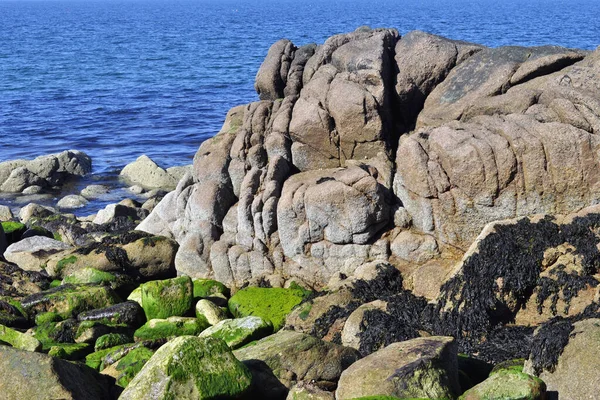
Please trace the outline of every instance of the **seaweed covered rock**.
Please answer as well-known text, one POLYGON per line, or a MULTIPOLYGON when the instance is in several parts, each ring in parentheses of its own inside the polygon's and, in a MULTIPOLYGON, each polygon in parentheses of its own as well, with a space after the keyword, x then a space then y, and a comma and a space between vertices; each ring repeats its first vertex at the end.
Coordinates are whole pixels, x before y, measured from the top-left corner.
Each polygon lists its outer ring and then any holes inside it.
POLYGON ((70 246, 62 242, 43 236, 33 236, 19 241, 10 245, 3 254, 6 260, 14 263, 24 270, 40 271, 44 269, 49 258, 54 254, 70 248, 70 246))
POLYGON ((35 353, 19 350, 4 346, 0 346, 0 390, 4 398, 11 399, 44 399, 55 398, 76 400, 80 399, 101 400, 114 398, 116 393, 110 393, 114 383, 109 379, 100 375, 92 369, 40 353, 35 353), (31 380, 34 375, 35 383, 31 380))
POLYGON ((13 347, 19 349, 33 352, 38 351, 42 349, 42 344, 34 337, 2 325, 0 325, 0 340, 9 344, 13 347))
POLYGON ((193 287, 193 295, 194 299, 204 299, 211 298, 215 296, 221 296, 227 297, 231 294, 229 290, 223 283, 210 279, 205 279, 196 278, 192 279, 193 287))
POLYGON ((252 341, 261 339, 266 336, 270 335, 273 331, 273 327, 271 323, 263 320, 262 318, 255 316, 249 316, 243 318, 224 320, 211 327, 204 330, 199 337, 213 336, 224 340, 231 349, 237 349, 252 341))
POLYGON ((129 343, 133 341, 131 335, 120 333, 109 333, 99 337, 95 342, 94 347, 94 351, 98 351, 129 343))
POLYGON ((408 397, 431 398, 455 398, 461 392, 458 380, 457 355, 457 345, 453 338, 447 337, 430 337, 413 339, 405 342, 395 343, 356 362, 343 372, 339 380, 336 398, 340 400, 351 399, 359 397, 380 395, 395 396, 402 398, 408 397))
POLYGON ((5 234, 6 242, 8 246, 21 240, 22 236, 27 230, 27 226, 22 223, 14 221, 5 221, 0 223, 5 234))
POLYGON ((235 358, 225 343, 215 338, 199 338, 191 336, 181 336, 170 341, 158 350, 129 384, 119 398, 123 400, 148 399, 165 400, 185 396, 201 400, 214 398, 233 399, 240 397, 250 388, 252 378, 248 369, 235 358))
POLYGON ((574 323, 568 320, 559 320, 538 329, 534 338, 534 347, 530 358, 525 365, 524 372, 538 376, 546 383, 549 392, 558 392, 560 397, 564 396, 570 398, 595 398, 600 383, 598 374, 589 372, 599 369, 600 351, 600 343, 598 339, 600 332, 600 319, 598 314, 595 318, 585 319, 574 323))
POLYGON ((192 310, 193 291, 192 280, 186 276, 181 276, 176 278, 165 280, 148 282, 141 285, 141 290, 142 306, 148 320, 158 318, 167 318, 173 316, 184 316, 192 310))
POLYGON ((88 343, 53 343, 48 351, 48 355, 65 360, 74 361, 83 359, 90 353, 94 350, 92 346, 88 343))
POLYGON ((316 381, 329 388, 333 388, 343 371, 361 357, 356 350, 320 340, 308 335, 291 331, 280 331, 253 344, 234 351, 235 356, 251 369, 255 380, 255 387, 262 390, 256 394, 256 398, 279 398, 286 393, 296 383, 302 381, 316 381))
POLYGON ((228 304, 230 312, 236 317, 257 316, 271 323, 275 332, 284 326, 287 315, 298 305, 302 302, 306 294, 303 290, 299 289, 269 288, 249 287, 239 291, 230 298, 228 304))
POLYGON ((108 287, 99 285, 62 285, 55 288, 31 295, 23 299, 21 303, 28 313, 35 315, 46 312, 54 312, 64 319, 76 316, 82 312, 102 308, 122 302, 117 294, 108 287))
POLYGON ((117 385, 125 388, 143 367, 149 359, 153 356, 154 352, 148 348, 141 346, 143 347, 136 347, 121 358, 101 371, 101 374, 112 376, 116 381, 117 385))
POLYGON ((146 320, 143 310, 138 303, 131 301, 127 301, 106 307, 83 312, 78 314, 77 319, 80 321, 96 321, 104 323, 120 325, 124 325, 135 328, 141 326, 146 320))
POLYGON ((152 319, 134 332, 134 337, 136 341, 145 340, 155 340, 175 337, 185 335, 197 335, 210 326, 208 322, 202 319, 187 317, 178 317, 174 316, 164 319, 152 319))
POLYGON ((17 265, 0 260, 0 296, 19 297, 23 297, 40 292, 48 288, 51 280, 46 275, 39 272, 31 271, 26 271, 18 267, 17 265))
POLYGON ((493 374, 486 380, 465 392, 460 398, 460 400, 546 400, 546 385, 541 379, 516 371, 503 370, 493 374))

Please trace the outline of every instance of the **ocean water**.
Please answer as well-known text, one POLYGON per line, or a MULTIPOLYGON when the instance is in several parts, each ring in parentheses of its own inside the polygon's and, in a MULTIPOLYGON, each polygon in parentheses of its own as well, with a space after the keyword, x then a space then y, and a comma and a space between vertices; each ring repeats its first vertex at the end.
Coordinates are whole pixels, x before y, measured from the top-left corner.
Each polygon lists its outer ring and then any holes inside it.
POLYGON ((84 181, 109 181, 116 185, 115 176, 122 167, 142 154, 147 154, 164 167, 190 163, 200 143, 218 132, 229 108, 258 99, 253 87, 255 75, 271 44, 281 38, 288 38, 298 45, 314 42, 320 43, 333 34, 351 31, 362 25, 397 28, 401 34, 416 29, 491 46, 556 44, 574 48, 595 49, 600 43, 600 0, 340 0, 0 0, 0 161, 37 156, 67 149, 80 149, 93 158, 93 174, 84 181))

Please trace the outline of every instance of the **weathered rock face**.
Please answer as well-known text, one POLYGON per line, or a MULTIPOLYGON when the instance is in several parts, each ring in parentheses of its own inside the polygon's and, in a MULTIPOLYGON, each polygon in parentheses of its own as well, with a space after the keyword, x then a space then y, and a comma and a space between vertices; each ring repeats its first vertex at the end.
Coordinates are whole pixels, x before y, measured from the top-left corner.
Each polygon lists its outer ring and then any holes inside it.
POLYGON ((176 190, 166 195, 138 229, 175 238, 180 245, 175 264, 178 271, 193 277, 214 278, 236 288, 278 275, 284 279, 299 278, 311 286, 322 287, 344 276, 352 276, 360 265, 372 261, 390 261, 406 274, 409 287, 435 301, 448 274, 488 223, 535 214, 567 215, 600 202, 599 156, 600 101, 596 79, 600 65, 600 51, 589 53, 551 46, 533 48, 507 47, 492 49, 416 31, 400 37, 395 30, 362 28, 353 33, 332 36, 321 46, 298 47, 285 39, 274 44, 257 74, 255 87, 262 101, 231 109, 220 133, 202 144, 195 157, 193 173, 181 179, 176 190))
POLYGON ((135 161, 126 165, 120 173, 120 176, 127 182, 131 184, 138 184, 145 188, 155 188, 172 189, 176 187, 179 175, 176 171, 169 171, 160 167, 151 159, 147 155, 142 155, 135 161), (175 172, 174 174, 170 172, 175 172))
POLYGON ((43 188, 61 185, 67 179, 77 176, 82 176, 90 172, 92 163, 90 158, 84 153, 76 150, 68 150, 60 153, 37 157, 35 160, 16 160, 0 163, 0 191, 7 192, 20 192, 31 186, 39 186, 43 188))

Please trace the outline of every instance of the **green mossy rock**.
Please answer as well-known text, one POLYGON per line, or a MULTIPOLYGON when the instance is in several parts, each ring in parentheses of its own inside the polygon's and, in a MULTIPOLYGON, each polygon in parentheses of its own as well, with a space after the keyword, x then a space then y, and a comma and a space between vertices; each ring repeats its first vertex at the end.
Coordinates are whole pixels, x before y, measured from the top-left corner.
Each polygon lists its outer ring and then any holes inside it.
POLYGON ((61 316, 58 314, 54 312, 45 312, 35 316, 35 324, 38 325, 43 325, 50 322, 58 322, 62 320, 61 316))
POLYGON ((206 320, 190 317, 170 317, 166 319, 154 319, 149 321, 140 328, 134 332, 134 337, 136 341, 145 340, 154 340, 186 335, 197 335, 210 326, 206 320))
POLYGON ((26 311, 30 314, 35 315, 46 312, 54 312, 64 319, 71 318, 82 312, 105 307, 121 302, 121 300, 113 290, 107 287, 98 285, 72 285, 64 285, 26 297, 21 302, 26 311))
POLYGON ((27 229, 26 225, 19 222, 10 221, 6 221, 1 223, 3 229, 7 240, 7 245, 10 245, 19 241, 27 229))
POLYGON ((98 270, 94 268, 88 267, 77 270, 63 278, 62 284, 78 284, 101 283, 105 284, 115 282, 117 280, 116 276, 108 272, 98 270))
POLYGON ((241 397, 251 386, 252 377, 249 370, 235 358, 226 344, 221 340, 214 338, 200 338, 193 336, 182 336, 174 339, 161 347, 134 378, 120 396, 119 400, 143 400, 151 398, 155 400, 194 399, 200 400, 217 399, 235 399, 241 397))
POLYGON ((132 301, 136 301, 134 302, 138 303, 141 307, 142 301, 141 287, 138 287, 132 291, 127 298, 127 300, 132 301))
POLYGON ((505 369, 492 374, 486 380, 465 392, 459 399, 462 400, 542 400, 546 399, 546 386, 542 379, 513 370, 505 369))
POLYGON ((103 364, 105 357, 112 353, 117 352, 130 345, 131 344, 123 344, 125 345, 120 345, 105 349, 94 352, 86 356, 85 360, 85 364, 90 367, 96 370, 100 370, 104 366, 103 364))
POLYGON ((48 350, 53 346, 65 343, 74 343, 75 335, 79 325, 77 321, 73 319, 68 319, 64 321, 54 322, 48 322, 38 325, 33 328, 33 336, 41 342, 43 346, 44 352, 48 350))
POLYGON ((193 296, 195 300, 203 299, 212 297, 218 294, 220 294, 226 297, 229 297, 230 293, 229 289, 223 284, 217 281, 208 279, 193 279, 193 296))
POLYGON ((225 308, 218 306, 210 300, 202 299, 196 303, 195 311, 196 309, 196 318, 204 318, 208 321, 210 325, 215 325, 222 321, 230 318, 228 310, 225 308))
POLYGON ((0 339, 4 342, 8 343, 15 348, 27 351, 31 351, 33 352, 42 350, 42 343, 34 337, 2 325, 0 325, 0 339))
POLYGON ((228 305, 230 312, 237 318, 254 315, 272 323, 275 331, 277 331, 285 325, 285 319, 292 309, 298 305, 303 301, 305 294, 303 290, 297 289, 269 288, 249 287, 239 291, 229 300, 228 305))
POLYGON ((152 281, 141 285, 142 306, 148 320, 155 319, 162 319, 174 316, 186 316, 192 309, 193 291, 192 280, 187 276, 183 276, 165 280, 152 281))
POLYGON ((515 360, 510 360, 502 362, 494 366, 494 367, 490 373, 490 375, 498 372, 506 370, 519 372, 523 372, 524 365, 526 360, 524 359, 513 359, 515 360))
POLYGON ((124 334, 133 332, 126 325, 108 324, 96 321, 84 321, 79 324, 75 334, 75 343, 88 343, 93 344, 102 336, 113 333, 114 334, 124 334))
POLYGON ((138 347, 131 351, 116 363, 115 368, 119 373, 116 379, 117 384, 123 388, 127 387, 130 382, 139 372, 147 362, 154 355, 153 351, 144 347, 138 347))
POLYGON ((92 352, 93 350, 92 346, 87 343, 64 343, 60 344, 56 344, 51 347, 48 353, 51 356, 67 360, 73 361, 82 359, 92 352))
POLYGON ((101 336, 96 340, 94 348, 95 351, 98 351, 129 343, 131 343, 133 340, 132 336, 126 334, 120 333, 110 333, 101 336))
POLYGON ((117 398, 112 391, 114 386, 107 377, 101 375, 86 366, 80 365, 41 353, 36 353, 19 350, 10 347, 0 346, 0 397, 4 399, 29 399, 100 400, 117 398))
POLYGON ((271 323, 256 316, 243 317, 245 318, 225 320, 203 331, 199 337, 206 337, 211 336, 224 340, 231 349, 237 349, 252 341, 261 339, 273 333, 273 327, 271 323))

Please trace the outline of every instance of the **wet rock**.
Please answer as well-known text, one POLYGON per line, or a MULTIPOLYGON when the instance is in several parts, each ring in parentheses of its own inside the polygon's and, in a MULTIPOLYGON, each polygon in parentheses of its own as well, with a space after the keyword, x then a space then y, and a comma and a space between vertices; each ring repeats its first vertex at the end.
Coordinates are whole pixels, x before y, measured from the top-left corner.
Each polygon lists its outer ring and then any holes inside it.
POLYGON ((234 351, 235 356, 252 370, 255 387, 263 390, 256 393, 257 398, 283 398, 292 386, 301 381, 316 381, 320 386, 332 388, 338 380, 342 371, 359 359, 358 353, 353 349, 326 342, 305 334, 289 331, 282 331, 260 340, 254 344, 234 351))
POLYGON ((45 312, 53 312, 59 315, 63 318, 70 318, 82 312, 92 310, 109 306, 120 302, 119 298, 111 289, 104 286, 88 285, 61 285, 61 286, 38 293, 24 298, 21 302, 24 308, 30 313, 34 315, 45 312))
POLYGON ((96 199, 101 197, 106 194, 110 193, 110 187, 106 185, 97 184, 93 184, 87 186, 81 190, 80 195, 89 200, 96 199))
POLYGON ((384 396, 432 398, 455 398, 460 392, 458 380, 457 357, 457 347, 453 338, 447 337, 431 337, 414 339, 390 345, 356 362, 343 372, 339 380, 336 398, 341 400, 367 396, 379 395, 384 396))
POLYGON ((119 204, 109 204, 103 209, 98 211, 96 216, 93 221, 96 224, 107 224, 115 221, 119 217, 123 217, 131 219, 135 221, 139 221, 146 217, 149 213, 147 210, 139 208, 134 208, 119 204))
POLYGON ((189 313, 192 309, 193 291, 192 280, 186 276, 160 281, 152 281, 141 285, 142 306, 148 320, 158 318, 165 318, 173 316, 183 316, 189 313))
POLYGON ((2 346, 0 346, 0 389, 5 397, 9 399, 19 399, 23 398, 40 399, 48 398, 101 400, 115 397, 116 393, 111 393, 112 384, 110 380, 100 375, 92 369, 40 353, 33 353, 2 346), (31 376, 36 376, 35 382, 32 384, 31 376), (27 371, 26 375, 22 371, 27 371))
POLYGON ((22 297, 37 293, 48 288, 50 284, 50 280, 48 276, 39 272, 31 271, 26 271, 11 263, 5 262, 0 260, 0 296, 18 297, 22 297))
POLYGON ((168 338, 172 338, 177 336, 190 335, 196 336, 210 326, 207 321, 201 318, 183 317, 172 316, 165 319, 152 319, 134 332, 134 337, 136 341, 145 340, 155 340, 168 338))
POLYGON ((520 399, 535 400, 542 400, 546 399, 546 386, 544 382, 538 378, 522 373, 515 371, 504 370, 493 374, 486 380, 465 392, 460 398, 462 400, 514 400, 520 399))
POLYGON ((295 307, 301 303, 306 293, 299 289, 268 288, 250 287, 239 291, 231 297, 228 303, 229 311, 237 318, 249 316, 257 316, 271 323, 276 332, 284 326, 286 317, 292 310, 295 307))
POLYGON ((73 209, 80 208, 85 206, 89 203, 87 199, 80 195, 69 195, 60 199, 57 204, 57 207, 61 209, 73 209))
POLYGON ((350 314, 344 325, 344 327, 341 333, 341 339, 342 345, 359 350, 361 348, 360 337, 365 326, 364 315, 368 310, 374 310, 387 311, 387 303, 381 300, 377 300, 372 302, 364 304, 360 306, 350 314))
POLYGON ((43 236, 35 236, 23 239, 9 246, 4 253, 6 260, 14 263, 24 270, 40 271, 44 269, 48 260, 52 255, 70 248, 70 246, 62 242, 43 236))
POLYGON ((215 325, 204 330, 200 335, 200 337, 212 336, 224 340, 231 349, 237 349, 255 340, 259 340, 266 336, 270 335, 273 331, 273 327, 271 323, 266 321, 259 317, 252 316, 241 318, 224 320, 219 322, 215 325))
POLYGON ((131 301, 125 301, 127 302, 120 303, 103 308, 99 308, 78 314, 77 319, 80 321, 95 321, 117 325, 125 325, 129 327, 136 328, 142 325, 146 321, 143 310, 138 303, 131 301))
POLYGON ((176 397, 182 393, 193 393, 194 398, 200 399, 221 398, 238 398, 249 389, 251 384, 251 375, 247 368, 236 359, 224 342, 214 338, 202 338, 183 336, 172 340, 158 350, 129 384, 119 399, 144 399, 151 397, 158 400, 176 397))
POLYGON ((177 179, 159 166, 146 155, 142 155, 135 161, 125 166, 119 175, 128 182, 132 184, 137 184, 146 188, 155 188, 174 189, 177 184, 177 179))

